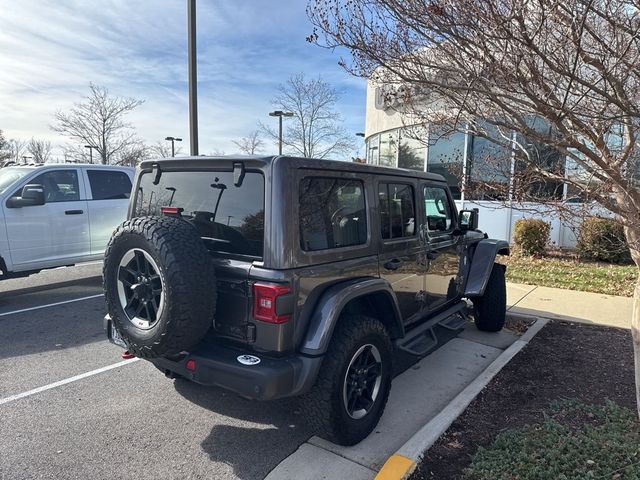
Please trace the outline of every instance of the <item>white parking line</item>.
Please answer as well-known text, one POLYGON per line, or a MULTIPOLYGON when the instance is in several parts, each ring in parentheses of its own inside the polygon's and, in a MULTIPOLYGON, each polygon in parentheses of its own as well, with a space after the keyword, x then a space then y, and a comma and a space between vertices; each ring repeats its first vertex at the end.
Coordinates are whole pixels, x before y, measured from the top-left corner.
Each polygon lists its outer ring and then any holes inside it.
POLYGON ((39 306, 22 309, 8 312, 0 313, 0 317, 30 311, 66 304, 101 297, 105 294, 99 294, 75 299, 58 302, 39 306))
POLYGON ((32 395, 68 384, 85 378, 117 368, 137 361, 140 359, 138 358, 135 358, 126 360, 88 372, 72 377, 37 388, 1 399, 0 400, 0 405, 6 404, 32 395))

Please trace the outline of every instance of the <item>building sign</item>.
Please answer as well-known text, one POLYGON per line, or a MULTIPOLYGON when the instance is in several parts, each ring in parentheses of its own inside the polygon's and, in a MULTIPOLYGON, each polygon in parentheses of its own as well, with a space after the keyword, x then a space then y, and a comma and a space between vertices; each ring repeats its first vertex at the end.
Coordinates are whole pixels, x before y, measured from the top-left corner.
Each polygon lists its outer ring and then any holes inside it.
POLYGON ((419 95, 419 86, 395 85, 384 85, 376 87, 375 92, 375 108, 381 110, 396 109, 408 103, 412 99, 419 95))

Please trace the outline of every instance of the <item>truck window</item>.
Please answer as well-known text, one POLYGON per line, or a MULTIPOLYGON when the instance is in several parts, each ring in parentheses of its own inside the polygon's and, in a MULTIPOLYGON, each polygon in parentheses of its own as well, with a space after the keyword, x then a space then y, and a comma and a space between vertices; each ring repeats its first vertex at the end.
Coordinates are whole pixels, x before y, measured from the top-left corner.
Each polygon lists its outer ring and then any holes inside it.
POLYGON ((381 221, 381 235, 383 239, 393 239, 407 237, 415 236, 415 212, 414 191, 413 186, 404 184, 380 183, 379 188, 380 219, 381 221))
POLYGON ((88 170, 87 173, 92 193, 93 200, 129 199, 132 186, 130 178, 126 173, 120 171, 102 170, 88 170))
MULTIPOLYGON (((45 199, 45 203, 76 201, 80 200, 78 178, 77 172, 74 168, 73 170, 57 170, 45 172, 28 182, 28 184, 37 184, 42 185, 44 189, 45 199)), ((18 190, 13 196, 20 196, 22 190, 18 190)))
POLYGON ((429 232, 449 232, 452 228, 453 218, 450 204, 445 189, 440 187, 432 187, 424 186, 424 196, 427 228, 429 232))
POLYGON ((363 181, 347 179, 312 177, 302 179, 300 184, 299 195, 299 212, 300 238, 301 248, 305 251, 313 251, 345 247, 364 244, 367 242, 367 224, 363 181))

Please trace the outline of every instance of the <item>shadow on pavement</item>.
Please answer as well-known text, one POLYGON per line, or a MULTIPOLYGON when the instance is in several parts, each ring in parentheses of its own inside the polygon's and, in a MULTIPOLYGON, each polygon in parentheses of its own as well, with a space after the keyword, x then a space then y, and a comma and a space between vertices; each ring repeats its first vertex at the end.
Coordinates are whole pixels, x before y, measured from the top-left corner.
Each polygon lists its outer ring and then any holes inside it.
POLYGON ((292 453, 314 433, 305 424, 298 399, 294 398, 263 402, 247 400, 225 390, 214 387, 206 387, 184 380, 177 379, 174 384, 176 391, 186 399, 201 407, 219 414, 237 419, 247 426, 241 427, 221 424, 213 426, 210 433, 201 442, 202 449, 212 461, 224 463, 233 467, 235 474, 241 479, 262 479, 285 458, 292 453), (233 402, 228 401, 230 396, 235 398, 233 402))
POLYGON ((17 296, 21 296, 34 293, 39 293, 61 288, 78 286, 87 287, 102 287, 102 278, 99 274, 95 276, 51 283, 48 284, 17 288, 12 290, 5 290, 0 293, 0 302, 4 307, 7 300, 14 300, 17 296))
POLYGON ((16 357, 49 351, 69 349, 95 342, 105 342, 105 335, 103 331, 102 320, 106 310, 103 298, 100 297, 83 301, 40 310, 31 311, 0 317, 0 327, 2 331, 0 338, 0 359, 16 357))
MULTIPOLYGON (((291 398, 264 402, 247 400, 217 387, 206 387, 184 380, 177 379, 174 384, 176 391, 186 399, 199 406, 225 416, 233 417, 247 423, 246 427, 223 425, 215 425, 207 436, 201 443, 201 447, 211 460, 232 466, 237 476, 244 479, 261 479, 314 434, 313 430, 305 423, 304 406, 300 398, 291 398), (235 397, 235 401, 229 402, 229 396, 235 397)), ((398 375, 418 362, 421 358, 396 350, 394 354, 394 376, 398 375)), ((458 332, 454 332, 444 329, 438 329, 439 347, 456 336, 458 332)))

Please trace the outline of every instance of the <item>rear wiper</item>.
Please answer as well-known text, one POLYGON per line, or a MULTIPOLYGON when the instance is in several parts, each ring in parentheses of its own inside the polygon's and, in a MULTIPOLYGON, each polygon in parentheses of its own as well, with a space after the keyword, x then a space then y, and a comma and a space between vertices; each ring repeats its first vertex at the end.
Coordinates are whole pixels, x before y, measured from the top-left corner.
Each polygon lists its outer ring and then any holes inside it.
POLYGON ((158 163, 154 163, 152 168, 152 172, 154 172, 155 176, 153 181, 153 185, 157 185, 159 184, 162 173, 162 171, 158 163))

